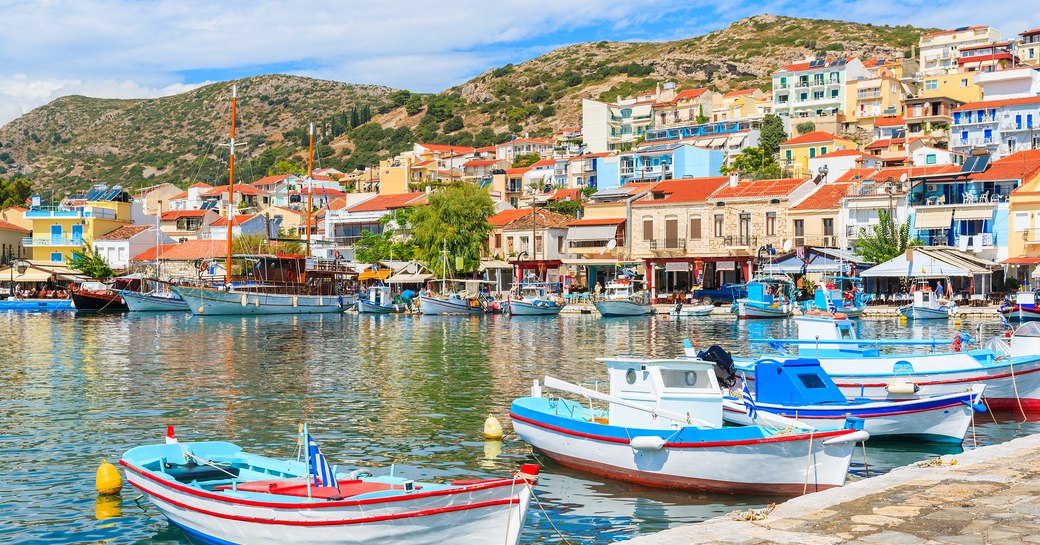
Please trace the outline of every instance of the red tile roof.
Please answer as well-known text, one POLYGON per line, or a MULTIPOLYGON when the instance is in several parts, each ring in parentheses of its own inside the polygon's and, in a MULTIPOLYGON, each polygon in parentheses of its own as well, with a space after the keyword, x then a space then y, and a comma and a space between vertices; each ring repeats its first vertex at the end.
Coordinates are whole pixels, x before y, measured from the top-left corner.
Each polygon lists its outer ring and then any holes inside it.
POLYGON ((626 221, 625 218, 597 218, 585 219, 573 220, 566 225, 570 226, 586 226, 609 225, 618 225, 622 224, 626 221))
POLYGON ((203 182, 197 182, 188 187, 188 189, 197 188, 201 188, 208 189, 214 187, 211 185, 207 184, 203 182))
POLYGON ((162 260, 194 261, 199 259, 222 258, 227 255, 225 240, 209 239, 197 239, 170 245, 163 245, 144 252, 134 257, 130 261, 150 261, 156 259, 156 252, 162 260))
POLYGON ((988 28, 987 26, 972 26, 953 30, 947 30, 939 31, 922 35, 926 37, 937 36, 947 34, 952 34, 954 33, 981 29, 988 28))
POLYGON ((691 178, 661 181, 654 185, 649 194, 633 204, 644 206, 675 203, 703 203, 717 190, 728 182, 729 178, 725 176, 718 177, 698 178, 691 178))
POLYGON ((531 170, 531 167, 524 167, 520 168, 510 168, 506 169, 506 175, 522 175, 531 170))
POLYGON ((879 181, 885 181, 890 178, 893 180, 899 180, 904 173, 909 177, 934 175, 939 174, 951 174, 960 172, 961 168, 959 165, 940 165, 934 166, 892 167, 881 169, 868 179, 879 181))
POLYGON ((1020 36, 1024 36, 1036 34, 1040 34, 1040 28, 1036 28, 1036 29, 1029 30, 1019 33, 1020 36))
POLYGON ((103 235, 98 236, 95 240, 127 240, 140 233, 148 230, 153 227, 150 225, 131 225, 127 226, 123 226, 103 235))
POLYGON ((426 193, 422 192, 411 192, 411 193, 380 195, 357 204, 347 209, 348 213, 367 212, 373 212, 397 209, 422 204, 425 199, 426 193))
POLYGON ((818 189, 799 204, 791 208, 793 210, 833 210, 839 208, 842 198, 846 196, 849 192, 858 185, 854 183, 835 183, 822 184, 818 189))
POLYGON ((418 145, 427 149, 433 152, 441 152, 460 153, 465 154, 474 152, 475 148, 467 146, 456 146, 439 144, 419 143, 418 145))
POLYGON ((176 200, 185 199, 189 196, 187 191, 183 191, 183 192, 177 194, 167 199, 169 201, 176 200))
MULTIPOLYGON (((235 192, 244 195, 268 195, 271 193, 248 184, 236 184, 235 188, 235 192)), ((212 189, 201 194, 203 196, 218 196, 228 192, 229 188, 228 186, 220 186, 212 189)))
POLYGON ((887 148, 893 145, 898 145, 907 143, 905 138, 890 138, 888 139, 881 139, 873 141, 866 145, 863 149, 882 149, 887 148))
POLYGON ((556 228, 561 229, 566 228, 569 222, 573 220, 572 216, 567 215, 539 208, 533 214, 529 213, 520 216, 508 223, 502 226, 503 229, 516 230, 523 230, 535 228, 556 228))
MULTIPOLYGON (((246 214, 242 215, 237 215, 233 216, 233 225, 241 225, 246 222, 258 216, 258 214, 246 214)), ((222 216, 215 221, 210 225, 217 227, 226 226, 228 222, 227 218, 222 216)))
POLYGON ((974 102, 965 104, 954 109, 955 112, 960 111, 975 110, 993 108, 998 108, 1008 106, 1016 105, 1035 104, 1040 103, 1040 96, 1027 97, 995 100, 974 102))
POLYGON ((429 165, 434 163, 434 160, 430 159, 432 160, 426 160, 412 164, 414 165, 411 166, 416 167, 420 167, 429 165))
POLYGON ((577 188, 567 188, 565 189, 558 189, 554 190, 547 200, 550 201, 564 201, 581 200, 581 189, 577 188))
POLYGON ((31 229, 26 229, 14 224, 0 220, 0 229, 7 230, 11 230, 23 232, 31 232, 31 229))
POLYGON ((887 117, 882 117, 875 119, 874 124, 876 126, 901 126, 907 124, 902 116, 889 116, 887 117))
MULTIPOLYGON (((347 193, 340 190, 329 188, 313 188, 313 195, 320 195, 333 198, 345 196, 347 193)), ((290 193, 293 194, 308 195, 308 187, 303 187, 300 189, 290 193)))
POLYGON ((493 146, 488 146, 477 148, 476 147, 475 152, 492 153, 496 152, 496 146, 492 145, 493 146))
POLYGON ((170 221, 178 219, 182 217, 201 217, 206 215, 208 211, 206 210, 173 210, 162 213, 160 220, 165 221, 170 221))
POLYGON ((834 180, 834 184, 854 182, 863 179, 870 179, 869 176, 877 170, 873 168, 853 168, 844 173, 843 175, 834 180))
POLYGON ((975 174, 970 177, 973 181, 984 181, 1021 180, 1025 182, 1040 174, 1040 150, 1029 150, 1015 153, 992 162, 984 172, 975 174))
POLYGON ((694 89, 690 89, 684 90, 676 94, 674 98, 668 103, 675 104, 681 101, 691 100, 695 100, 709 90, 706 88, 696 88, 694 89))
POLYGON ((727 98, 737 96, 749 94, 752 94, 759 89, 754 88, 750 89, 747 89, 731 91, 724 94, 723 96, 727 98))
POLYGON ((463 168, 470 167, 475 167, 490 166, 495 165, 498 161, 495 159, 481 159, 479 160, 471 160, 467 162, 462 165, 463 168))
POLYGON ((338 197, 331 200, 327 205, 328 209, 334 210, 338 210, 342 209, 346 207, 347 203, 346 199, 343 197, 338 197))
POLYGON ((808 181, 807 177, 793 179, 778 179, 743 181, 738 183, 736 187, 724 185, 710 197, 714 200, 740 198, 777 197, 785 197, 808 181))
POLYGON ((536 162, 529 166, 533 167, 539 167, 552 166, 557 162, 553 159, 544 159, 536 162))
POLYGON ((827 158, 846 157, 852 156, 863 157, 875 157, 857 150, 851 149, 844 149, 842 150, 836 150, 823 155, 820 155, 815 158, 820 159, 827 158))
POLYGON ((267 176, 253 182, 252 185, 256 186, 265 185, 272 185, 291 176, 290 174, 284 174, 278 175, 267 176))
POLYGON ((829 142, 836 140, 838 137, 832 134, 822 131, 813 131, 788 140, 779 145, 784 146, 797 145, 814 143, 829 142))
POLYGON ((531 215, 531 209, 508 209, 497 213, 488 218, 488 222, 497 227, 501 227, 525 215, 531 215))

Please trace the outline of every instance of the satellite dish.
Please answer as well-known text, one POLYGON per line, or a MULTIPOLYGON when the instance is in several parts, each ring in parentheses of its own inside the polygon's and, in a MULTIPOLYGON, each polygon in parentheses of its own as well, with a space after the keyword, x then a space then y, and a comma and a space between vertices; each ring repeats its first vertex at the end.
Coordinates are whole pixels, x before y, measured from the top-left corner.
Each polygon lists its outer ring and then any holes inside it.
POLYGON ((617 243, 616 239, 612 239, 607 242, 606 247, 607 250, 610 251, 615 249, 617 245, 617 243))
POLYGON ((907 173, 906 174, 905 172, 900 175, 900 182, 906 182, 908 178, 907 173))
POLYGON ((786 239, 783 244, 783 250, 785 253, 790 252, 793 246, 793 241, 790 239, 786 239))

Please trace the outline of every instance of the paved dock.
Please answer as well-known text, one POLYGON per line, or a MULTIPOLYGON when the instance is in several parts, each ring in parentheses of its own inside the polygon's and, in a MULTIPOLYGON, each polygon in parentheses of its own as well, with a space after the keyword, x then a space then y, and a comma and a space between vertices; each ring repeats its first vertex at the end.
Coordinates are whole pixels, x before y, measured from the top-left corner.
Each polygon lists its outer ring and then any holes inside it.
POLYGON ((965 545, 1040 543, 1040 438, 1039 434, 894 470, 884 475, 850 483, 845 486, 789 500, 772 508, 731 512, 729 516, 680 527, 627 541, 625 545, 669 545, 720 544, 762 545, 771 544, 832 545, 836 544, 965 545))

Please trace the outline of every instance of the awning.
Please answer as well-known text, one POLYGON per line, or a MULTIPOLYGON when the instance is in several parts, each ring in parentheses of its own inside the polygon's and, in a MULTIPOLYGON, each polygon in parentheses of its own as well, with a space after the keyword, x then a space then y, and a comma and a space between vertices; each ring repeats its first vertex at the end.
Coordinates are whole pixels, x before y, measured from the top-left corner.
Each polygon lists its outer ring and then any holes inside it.
POLYGON ((491 269, 512 269, 513 265, 508 262, 500 260, 484 260, 480 262, 479 270, 483 271, 491 269))
POLYGON ((993 216, 993 209, 986 207, 973 207, 971 208, 961 208, 954 211, 954 220, 991 220, 993 216))
POLYGON ((748 137, 747 133, 741 133, 736 135, 729 138, 727 145, 732 146, 740 145, 748 137))
POLYGON ((952 277, 967 277, 979 274, 991 274, 993 269, 1001 267, 998 264, 959 252, 955 250, 937 250, 914 249, 910 260, 908 260, 905 253, 860 273, 864 277, 904 277, 919 278, 952 277))
POLYGON ((708 147, 709 147, 723 146, 727 139, 724 137, 720 138, 713 138, 708 145, 708 147))
POLYGON ((433 274, 423 273, 402 273, 391 276, 385 280, 386 282, 391 284, 412 283, 424 283, 433 278, 433 274))
POLYGON ((918 210, 915 217, 914 228, 919 230, 926 229, 946 229, 951 227, 951 215, 950 211, 946 209, 940 210, 918 210))
POLYGON ((598 266, 631 265, 636 264, 642 264, 642 261, 634 260, 619 260, 602 258, 598 259, 593 258, 591 259, 563 259, 561 263, 571 265, 598 266))
POLYGON ((568 241, 605 241, 615 239, 617 235, 617 225, 588 225, 586 226, 575 226, 569 227, 566 239, 568 241))
POLYGON ((359 274, 358 280, 386 280, 391 274, 393 270, 387 269, 383 269, 375 270, 367 269, 359 274))
MULTIPOLYGON (((1011 265, 1034 264, 1040 263, 1040 257, 1016 257, 1010 258, 1001 261, 1002 264, 1011 265)), ((2 272, 0 272, 0 276, 2 276, 2 272)))

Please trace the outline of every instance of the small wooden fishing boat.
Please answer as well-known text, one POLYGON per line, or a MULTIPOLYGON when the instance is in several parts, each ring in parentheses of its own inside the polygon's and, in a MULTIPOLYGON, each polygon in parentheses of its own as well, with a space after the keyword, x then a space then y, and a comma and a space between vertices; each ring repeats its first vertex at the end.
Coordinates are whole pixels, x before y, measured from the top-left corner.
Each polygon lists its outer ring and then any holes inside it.
POLYGON ((761 414, 762 421, 773 426, 723 427, 723 397, 713 364, 696 358, 656 360, 622 356, 604 359, 610 378, 610 395, 545 376, 544 387, 578 395, 584 402, 542 396, 542 386, 536 381, 531 396, 514 400, 510 411, 514 430, 538 452, 566 466, 591 473, 650 486, 738 494, 794 495, 840 486, 845 482, 855 444, 870 437, 867 433, 851 428, 863 423, 851 418, 847 428, 820 429, 775 415, 761 414), (606 409, 593 408, 592 400, 607 402, 606 409))
POLYGON ((706 303, 699 303, 687 305, 680 302, 676 304, 674 308, 668 313, 672 316, 679 317, 699 317, 710 316, 715 309, 714 305, 706 303))
POLYGON ((175 293, 168 291, 160 291, 158 290, 146 293, 142 293, 125 290, 119 293, 131 312, 149 312, 170 311, 191 312, 187 302, 175 293))
POLYGON ((463 543, 479 545, 515 545, 519 540, 539 466, 527 463, 510 478, 458 481, 451 483, 418 482, 394 473, 374 477, 362 470, 340 471, 330 465, 305 430, 299 458, 286 460, 246 453, 236 444, 216 441, 156 444, 135 447, 127 451, 121 459, 129 483, 138 489, 174 524, 191 537, 208 543, 262 545, 321 544, 382 545, 392 543, 427 544, 463 543))
POLYGON ((96 311, 127 312, 129 308, 122 298, 121 291, 126 290, 135 291, 140 289, 141 278, 138 274, 134 276, 118 277, 108 284, 97 282, 85 282, 78 287, 71 289, 71 298, 76 311, 96 311))
POLYGON ((652 314, 654 309, 645 295, 636 294, 634 279, 629 277, 618 277, 612 281, 608 282, 601 297, 593 303, 602 318, 617 317, 646 316, 652 314))
POLYGON ((1032 291, 1014 293, 1012 304, 1004 304, 998 309, 1001 315, 1010 322, 1023 322, 1035 320, 1040 320, 1040 309, 1036 305, 1036 292, 1032 291))
POLYGON ((807 310, 815 310, 823 312, 840 313, 850 318, 858 318, 866 308, 866 304, 863 299, 862 278, 835 276, 824 276, 823 280, 824 284, 816 288, 813 301, 807 303, 807 310), (848 289, 843 289, 843 286, 848 286, 848 289))
POLYGON ((949 319, 957 309, 956 304, 948 300, 939 298, 936 292, 931 291, 927 279, 922 279, 917 282, 921 285, 914 291, 912 303, 899 307, 898 312, 908 320, 920 320, 949 319))
POLYGON ((549 284, 530 281, 519 284, 515 295, 511 294, 507 300, 507 307, 510 315, 521 316, 538 315, 536 316, 558 315, 566 304, 561 297, 549 295, 549 284))
POLYGON ((793 282, 787 276, 765 276, 756 278, 746 284, 747 293, 746 297, 736 299, 734 303, 737 319, 787 318, 791 316, 794 308, 793 302, 793 282))
POLYGON ((360 297, 357 301, 357 309, 359 313, 376 314, 392 314, 410 312, 410 305, 406 303, 395 303, 393 297, 390 286, 382 285, 369 286, 367 297, 360 297))

